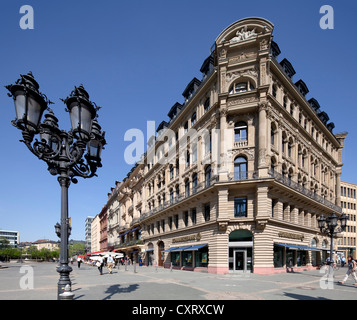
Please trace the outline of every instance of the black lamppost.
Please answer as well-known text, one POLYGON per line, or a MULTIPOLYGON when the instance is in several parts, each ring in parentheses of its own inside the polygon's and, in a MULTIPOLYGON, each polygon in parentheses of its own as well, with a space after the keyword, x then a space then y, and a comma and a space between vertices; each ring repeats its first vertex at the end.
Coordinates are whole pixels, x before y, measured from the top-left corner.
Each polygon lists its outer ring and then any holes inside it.
POLYGON ((52 103, 45 95, 39 92, 39 86, 30 71, 27 75, 21 75, 14 85, 5 86, 10 92, 9 96, 13 98, 15 105, 16 119, 11 122, 16 127, 22 131, 23 140, 19 140, 25 143, 29 150, 36 156, 47 163, 49 172, 53 175, 58 175, 58 180, 61 187, 61 223, 55 226, 57 235, 61 238, 60 257, 60 265, 57 269, 60 275, 58 286, 58 300, 66 285, 70 287, 71 283, 69 275, 72 269, 68 264, 68 241, 70 229, 68 215, 68 189, 71 182, 75 183, 79 181, 74 177, 90 178, 96 175, 97 168, 102 166, 101 161, 101 152, 105 143, 105 132, 100 132, 101 128, 96 120, 99 107, 89 100, 89 96, 82 85, 76 87, 66 99, 60 99, 68 106, 65 110, 69 112, 72 128, 69 132, 59 129, 58 120, 48 105, 52 103), (45 116, 44 122, 40 122, 45 109, 49 111, 45 116), (40 140, 34 139, 38 133, 40 140))
POLYGON ((327 218, 323 215, 322 214, 318 220, 318 225, 320 229, 321 233, 325 234, 330 237, 330 256, 328 264, 333 266, 333 237, 338 233, 344 232, 346 228, 348 218, 344 213, 339 217, 337 216, 335 212, 328 217, 327 218), (338 221, 340 221, 340 226, 338 226, 338 221))

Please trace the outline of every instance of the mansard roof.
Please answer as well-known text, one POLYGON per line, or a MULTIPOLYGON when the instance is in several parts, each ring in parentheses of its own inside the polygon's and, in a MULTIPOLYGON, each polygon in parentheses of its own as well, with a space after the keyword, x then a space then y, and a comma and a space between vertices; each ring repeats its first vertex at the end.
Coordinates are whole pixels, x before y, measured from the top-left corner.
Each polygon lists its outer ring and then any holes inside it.
POLYGON ((299 90, 303 96, 307 96, 306 95, 309 91, 308 87, 307 86, 304 81, 300 79, 300 80, 295 83, 295 85, 299 90))
POLYGON ((186 87, 182 94, 186 99, 188 99, 190 95, 191 94, 192 94, 201 83, 202 82, 195 77, 194 77, 186 87))
POLYGON ((285 58, 280 62, 280 64, 284 70, 287 75, 291 78, 296 74, 295 70, 290 62, 285 58))

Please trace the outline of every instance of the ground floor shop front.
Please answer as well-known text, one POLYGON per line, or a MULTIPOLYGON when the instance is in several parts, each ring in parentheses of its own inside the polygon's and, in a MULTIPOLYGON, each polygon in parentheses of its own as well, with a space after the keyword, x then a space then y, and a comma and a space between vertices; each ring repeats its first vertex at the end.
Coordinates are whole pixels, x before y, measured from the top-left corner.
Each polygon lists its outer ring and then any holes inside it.
POLYGON ((249 273, 268 274, 286 272, 294 272, 302 270, 308 270, 318 267, 325 262, 329 254, 329 240, 315 230, 311 232, 282 229, 273 225, 267 225, 264 230, 256 229, 253 224, 241 225, 228 226, 226 230, 212 229, 193 229, 185 234, 173 234, 150 239, 145 243, 145 247, 139 255, 145 265, 153 265, 161 267, 211 273, 249 273))

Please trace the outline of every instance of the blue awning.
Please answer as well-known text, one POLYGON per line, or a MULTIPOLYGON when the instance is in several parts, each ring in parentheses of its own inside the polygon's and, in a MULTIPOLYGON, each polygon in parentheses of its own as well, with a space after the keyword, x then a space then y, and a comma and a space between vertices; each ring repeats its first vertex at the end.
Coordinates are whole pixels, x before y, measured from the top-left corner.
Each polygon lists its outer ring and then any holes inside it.
POLYGON ((185 251, 196 251, 200 249, 201 248, 208 246, 208 244, 202 244, 198 245, 192 246, 186 249, 183 250, 185 251))
POLYGON ((130 232, 132 231, 130 230, 126 231, 125 233, 121 234, 119 234, 118 238, 122 236, 124 236, 130 232))
POLYGON ((163 252, 169 252, 177 248, 170 248, 162 251, 163 252))
POLYGON ((193 246, 186 246, 182 247, 172 248, 171 252, 184 251, 184 250, 192 247, 193 246))
POLYGON ((300 245, 291 244, 275 243, 275 245, 284 246, 282 247, 287 247, 288 249, 295 250, 306 250, 317 251, 321 251, 321 249, 300 245))

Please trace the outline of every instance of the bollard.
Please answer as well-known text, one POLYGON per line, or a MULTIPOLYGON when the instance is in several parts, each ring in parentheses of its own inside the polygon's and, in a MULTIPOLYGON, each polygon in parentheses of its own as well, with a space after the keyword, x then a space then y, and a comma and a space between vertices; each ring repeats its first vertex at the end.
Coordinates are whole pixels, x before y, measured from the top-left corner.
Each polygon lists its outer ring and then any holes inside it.
POLYGON ((125 271, 128 271, 127 266, 127 259, 125 262, 125 271))
POLYGON ((137 273, 136 266, 136 262, 134 260, 134 273, 137 273))
POLYGON ((171 261, 170 268, 170 272, 174 271, 172 269, 172 263, 171 261))
POLYGON ((67 284, 64 289, 64 292, 61 294, 59 294, 59 300, 73 300, 73 299, 75 295, 75 294, 71 292, 71 288, 69 284, 67 284))

